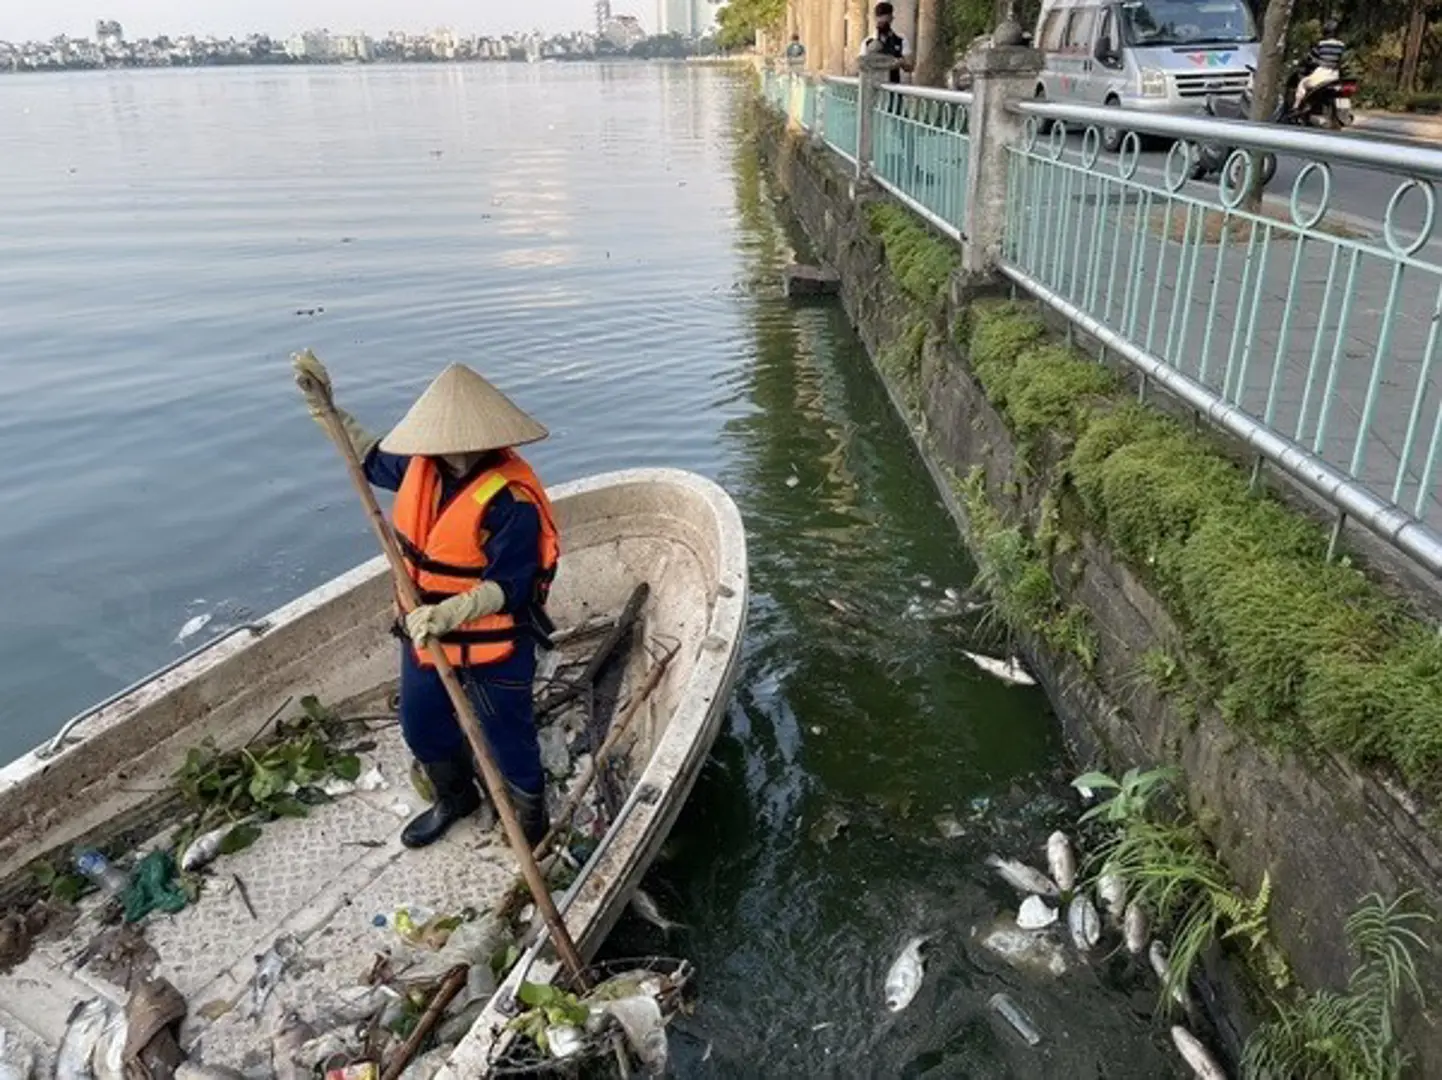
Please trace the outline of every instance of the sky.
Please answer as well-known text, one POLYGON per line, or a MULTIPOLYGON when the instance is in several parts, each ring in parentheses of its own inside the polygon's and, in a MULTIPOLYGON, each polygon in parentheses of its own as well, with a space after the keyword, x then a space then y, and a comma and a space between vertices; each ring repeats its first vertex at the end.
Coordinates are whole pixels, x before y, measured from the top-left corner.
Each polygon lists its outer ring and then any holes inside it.
MULTIPOLYGON (((490 34, 537 29, 550 32, 594 27, 594 0, 520 0, 514 4, 496 0, 0 0, 0 41, 46 40, 60 34, 93 38, 96 18, 119 20, 128 38, 186 34, 226 36, 255 32, 283 35, 310 28, 325 28, 335 32, 364 31, 377 36, 393 29, 417 32, 447 27, 461 33, 490 34)), ((653 23, 655 0, 611 0, 616 14, 635 14, 645 26, 653 23)))

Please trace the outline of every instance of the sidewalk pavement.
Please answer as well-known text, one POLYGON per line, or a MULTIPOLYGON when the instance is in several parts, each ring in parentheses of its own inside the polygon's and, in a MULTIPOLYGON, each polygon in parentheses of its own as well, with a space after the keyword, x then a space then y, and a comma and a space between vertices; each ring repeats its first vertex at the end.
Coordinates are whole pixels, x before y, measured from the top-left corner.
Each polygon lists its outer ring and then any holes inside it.
POLYGON ((1355 113, 1353 129, 1362 133, 1432 142, 1442 142, 1442 116, 1380 111, 1360 111, 1355 113))

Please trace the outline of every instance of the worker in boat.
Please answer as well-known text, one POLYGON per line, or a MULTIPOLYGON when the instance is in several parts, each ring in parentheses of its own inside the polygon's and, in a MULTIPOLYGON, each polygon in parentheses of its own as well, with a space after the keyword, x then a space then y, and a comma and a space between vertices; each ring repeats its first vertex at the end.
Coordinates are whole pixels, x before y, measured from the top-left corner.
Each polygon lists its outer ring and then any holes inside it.
MULTIPOLYGON (((400 668, 399 716, 404 739, 434 785, 434 804, 404 827, 402 843, 415 849, 437 841, 453 823, 478 810, 482 801, 471 751, 426 647, 438 641, 469 695, 529 843, 537 845, 547 830, 542 769, 532 698, 537 646, 552 627, 543 610, 558 559, 558 535, 549 499, 535 473, 513 448, 546 438, 548 431, 473 370, 455 363, 440 374, 384 439, 378 440, 342 409, 336 411, 371 484, 397 493, 392 513, 395 535, 423 603, 396 625, 404 638, 400 668)), ((295 374, 313 417, 320 417, 331 390, 328 373, 318 359, 307 351, 294 357, 295 374)))

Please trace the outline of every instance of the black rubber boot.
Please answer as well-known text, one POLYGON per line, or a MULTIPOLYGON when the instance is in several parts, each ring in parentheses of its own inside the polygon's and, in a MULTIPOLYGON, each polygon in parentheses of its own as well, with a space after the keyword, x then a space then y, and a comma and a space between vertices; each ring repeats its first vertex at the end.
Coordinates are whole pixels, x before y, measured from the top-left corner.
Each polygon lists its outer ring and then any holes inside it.
POLYGON ((548 815, 545 808, 544 793, 527 794, 508 782, 507 789, 524 835, 528 843, 533 850, 547 834, 549 827, 548 815))
POLYGON ((408 823, 402 834, 402 843, 409 848, 424 847, 440 839, 451 825, 475 812, 481 805, 481 796, 476 784, 474 769, 468 752, 449 760, 425 764, 424 768, 434 788, 435 798, 432 806, 408 823))

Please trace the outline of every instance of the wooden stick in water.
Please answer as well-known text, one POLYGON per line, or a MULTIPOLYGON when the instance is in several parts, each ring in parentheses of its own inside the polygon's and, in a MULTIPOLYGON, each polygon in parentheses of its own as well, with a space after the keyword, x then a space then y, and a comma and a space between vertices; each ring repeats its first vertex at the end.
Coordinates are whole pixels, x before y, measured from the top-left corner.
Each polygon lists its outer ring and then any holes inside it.
MULTIPOLYGON (((538 911, 543 915, 561 959, 574 980, 583 985, 584 971, 578 951, 557 909, 519 823, 503 777, 495 763, 474 708, 438 641, 430 642, 429 653, 479 767, 487 791, 498 812, 510 846, 538 911)), ((297 380, 309 399, 323 401, 320 419, 343 458, 371 525, 390 566, 399 604, 404 614, 420 606, 419 596, 395 537, 380 508, 362 466, 338 416, 328 386, 318 385, 301 375, 297 380)))
POLYGON ((620 718, 614 722, 605 740, 595 754, 589 767, 568 795, 554 820, 554 824, 535 849, 536 859, 545 856, 568 823, 586 792, 605 763, 607 758, 658 684, 679 649, 679 645, 671 648, 658 659, 620 718))
POLYGON ((447 972, 412 1033, 402 1045, 382 1074, 382 1080, 396 1080, 404 1071, 443 1016, 445 1009, 467 983, 470 966, 462 964, 452 968, 447 972))

